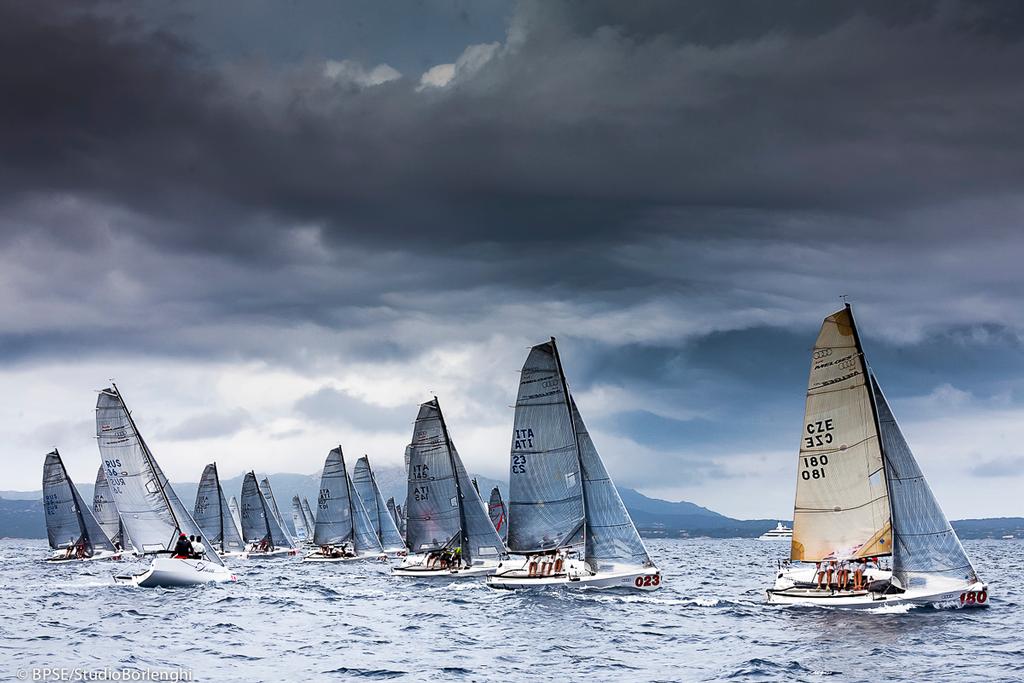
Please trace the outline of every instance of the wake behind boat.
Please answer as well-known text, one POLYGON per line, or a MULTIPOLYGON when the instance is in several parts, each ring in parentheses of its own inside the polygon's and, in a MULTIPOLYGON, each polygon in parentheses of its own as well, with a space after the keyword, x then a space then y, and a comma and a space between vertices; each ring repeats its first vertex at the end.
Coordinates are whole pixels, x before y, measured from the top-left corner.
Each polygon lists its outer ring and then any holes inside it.
POLYGON ((806 400, 804 427, 798 461, 794 525, 789 562, 778 571, 774 586, 767 591, 767 602, 781 604, 811 604, 844 607, 873 607, 885 604, 932 604, 978 606, 988 603, 988 588, 979 577, 927 483, 866 360, 849 304, 824 320, 814 347, 806 400), (891 558, 892 571, 882 569, 881 558, 891 558))
POLYGON ((203 556, 198 558, 185 558, 180 555, 155 558, 147 570, 135 574, 114 576, 115 582, 143 587, 172 586, 186 586, 212 582, 235 581, 236 577, 230 572, 172 488, 137 428, 116 386, 112 385, 98 394, 96 412, 96 430, 99 449, 112 497, 120 513, 128 534, 139 551, 148 555, 164 555, 177 552, 183 535, 198 537, 203 545, 203 556))
POLYGON ((407 450, 408 460, 407 470, 408 480, 406 515, 406 540, 411 553, 392 572, 395 576, 459 578, 490 575, 497 571, 500 561, 508 557, 504 544, 491 523, 477 489, 472 483, 450 437, 437 397, 421 405, 415 422, 412 443, 407 450))
POLYGON ((519 588, 544 586, 613 587, 654 590, 662 585, 662 574, 652 561, 588 433, 568 387, 554 338, 532 348, 522 369, 512 434, 508 512, 508 549, 522 557, 500 563, 498 572, 487 579, 487 585, 497 588, 519 588))
POLYGON ((109 538, 81 497, 69 476, 58 451, 55 449, 45 457, 42 484, 44 512, 49 544, 54 553, 45 562, 56 563, 98 560, 121 560, 121 551, 109 538))

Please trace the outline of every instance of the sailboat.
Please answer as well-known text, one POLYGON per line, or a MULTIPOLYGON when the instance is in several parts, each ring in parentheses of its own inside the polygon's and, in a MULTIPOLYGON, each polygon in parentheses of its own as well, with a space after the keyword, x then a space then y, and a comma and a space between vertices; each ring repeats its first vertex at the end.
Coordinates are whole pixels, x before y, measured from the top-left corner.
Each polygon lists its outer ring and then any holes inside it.
POLYGON ((268 477, 264 477, 261 481, 259 487, 265 499, 270 510, 273 514, 277 522, 284 534, 290 547, 298 547, 292 538, 283 516, 278 506, 268 477))
POLYGON ((198 489, 193 513, 193 517, 213 544, 215 549, 224 557, 244 555, 244 544, 240 530, 236 525, 219 481, 219 474, 216 463, 211 463, 204 468, 198 489))
POLYGON ((368 455, 357 460, 353 473, 352 484, 356 493, 368 515, 371 525, 379 540, 384 552, 392 555, 403 556, 407 554, 405 544, 394 521, 384 501, 368 461, 368 455))
POLYGON ((487 579, 487 584, 498 589, 556 585, 633 588, 652 591, 662 586, 662 575, 651 559, 591 439, 567 385, 555 339, 532 348, 523 367, 516 404, 511 449, 508 529, 508 549, 523 558, 502 562, 497 573, 487 579))
POLYGON ((285 530, 257 482, 255 473, 251 471, 245 475, 241 492, 241 527, 243 540, 248 546, 247 553, 248 557, 275 557, 296 555, 297 551, 292 540, 285 530))
POLYGON ((496 485, 491 492, 488 504, 488 514, 491 521, 503 541, 507 541, 507 519, 505 506, 499 489, 496 485))
POLYGON ((108 559, 121 559, 121 553, 115 547, 84 502, 67 472, 57 449, 47 454, 44 462, 42 484, 44 512, 49 544, 54 553, 45 561, 53 563, 108 559))
POLYGON ((98 445, 110 491, 131 541, 141 553, 155 556, 149 568, 137 574, 114 576, 115 582, 143 587, 183 586, 236 580, 174 491, 139 431, 116 386, 112 386, 99 392, 96 409, 96 429, 98 445), (172 556, 180 534, 200 537, 207 551, 202 558, 194 559, 172 556))
POLYGON ((394 497, 389 497, 387 503, 387 508, 404 542, 404 533, 402 529, 402 518, 400 506, 395 501, 394 497))
POLYGON ((508 553, 490 521, 450 437, 437 397, 421 405, 415 422, 408 469, 408 492, 406 514, 406 540, 410 553, 392 573, 398 576, 429 577, 463 577, 484 576, 494 573, 508 553))
POLYGON ((308 500, 304 497, 302 500, 302 510, 309 536, 308 541, 312 542, 313 531, 315 528, 315 519, 310 507, 308 500))
POLYGON ((127 548, 130 552, 132 545, 125 530, 119 513, 111 495, 109 484, 102 464, 98 469, 94 487, 93 510, 94 517, 113 544, 115 549, 122 550, 127 548))
POLYGON ((307 523, 302 508, 301 502, 298 495, 293 495, 292 502, 292 518, 293 524, 296 534, 296 540, 307 544, 311 539, 311 530, 307 528, 307 523))
POLYGON ((813 350, 797 470, 797 483, 790 560, 777 573, 774 586, 767 591, 768 603, 813 604, 841 607, 871 607, 890 604, 943 604, 978 606, 988 603, 988 586, 981 581, 927 483, 897 423, 875 375, 866 360, 850 304, 824 319, 813 350), (864 577, 858 589, 840 589, 834 580, 845 564, 864 577), (891 572, 880 568, 877 558, 891 558, 891 572), (825 571, 819 578, 818 562, 825 571))
POLYGON ((354 490, 346 469, 341 445, 330 451, 326 459, 321 479, 313 538, 313 544, 318 548, 303 559, 307 562, 337 562, 372 559, 386 560, 379 538, 374 531, 366 511, 354 490))

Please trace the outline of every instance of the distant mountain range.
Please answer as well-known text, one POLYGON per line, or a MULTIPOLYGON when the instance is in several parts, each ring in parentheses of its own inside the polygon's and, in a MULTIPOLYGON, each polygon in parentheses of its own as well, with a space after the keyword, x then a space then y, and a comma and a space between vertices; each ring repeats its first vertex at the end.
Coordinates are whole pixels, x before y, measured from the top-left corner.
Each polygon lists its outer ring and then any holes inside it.
MULTIPOLYGON (((756 537, 775 526, 776 522, 788 520, 764 519, 744 520, 734 519, 687 501, 672 502, 648 497, 633 489, 619 487, 618 492, 642 535, 661 537, 756 537)), ((0 491, 0 537, 45 538, 46 534, 40 490, 30 492, 0 491)), ((315 512, 320 474, 279 473, 270 475, 271 484, 285 520, 290 526, 291 500, 294 494, 307 499, 315 512)), ((951 523, 961 538, 1001 538, 1009 535, 1024 539, 1024 517, 1007 518, 958 520, 951 523)), ((407 487, 405 469, 400 466, 374 467, 374 473, 384 498, 394 497, 399 503, 404 501, 407 487)), ((195 499, 199 482, 173 482, 172 486, 184 503, 190 508, 195 499)), ((481 494, 485 502, 494 486, 498 486, 507 499, 507 482, 476 476, 481 494)), ((221 481, 226 496, 239 496, 244 475, 221 481)), ((93 483, 75 484, 86 502, 93 498, 93 483)))

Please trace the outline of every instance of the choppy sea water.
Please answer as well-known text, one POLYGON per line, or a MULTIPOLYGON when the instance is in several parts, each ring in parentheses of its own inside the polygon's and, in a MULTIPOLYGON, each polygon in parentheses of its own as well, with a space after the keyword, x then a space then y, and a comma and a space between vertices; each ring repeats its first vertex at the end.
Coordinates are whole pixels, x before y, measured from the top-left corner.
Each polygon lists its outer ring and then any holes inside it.
POLYGON ((164 669, 186 668, 200 681, 354 680, 359 679, 431 680, 814 681, 1019 681, 1024 679, 1024 593, 1019 580, 1024 553, 1024 541, 968 541, 964 545, 991 588, 991 608, 974 610, 900 609, 856 611, 764 605, 763 592, 787 544, 750 540, 647 540, 666 578, 663 590, 644 594, 589 590, 495 591, 478 581, 432 582, 390 577, 386 564, 302 564, 296 559, 233 562, 239 582, 193 589, 142 589, 112 585, 111 574, 131 564, 102 562, 49 566, 37 561, 47 554, 44 541, 0 540, 0 677, 7 681, 41 667, 164 669))

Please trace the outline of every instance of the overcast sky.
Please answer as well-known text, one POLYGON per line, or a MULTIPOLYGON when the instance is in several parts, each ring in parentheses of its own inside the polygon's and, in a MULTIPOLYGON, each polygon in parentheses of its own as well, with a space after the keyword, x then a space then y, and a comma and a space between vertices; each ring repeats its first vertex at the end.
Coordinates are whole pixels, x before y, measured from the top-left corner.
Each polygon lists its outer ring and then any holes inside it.
POLYGON ((743 517, 791 517, 809 354, 820 321, 850 295, 873 366, 930 482, 950 517, 1021 515, 1024 480, 1024 10, 1012 3, 631 2, 299 2, 0 4, 0 384, 4 389, 1 489, 38 489, 44 453, 58 445, 75 479, 91 480, 100 461, 93 437, 95 393, 114 377, 170 478, 197 480, 204 464, 215 459, 225 477, 247 470, 315 472, 333 444, 387 463, 400 464, 418 403, 438 394, 454 438, 471 471, 505 479, 518 374, 529 346, 556 335, 576 399, 616 483, 743 517))

